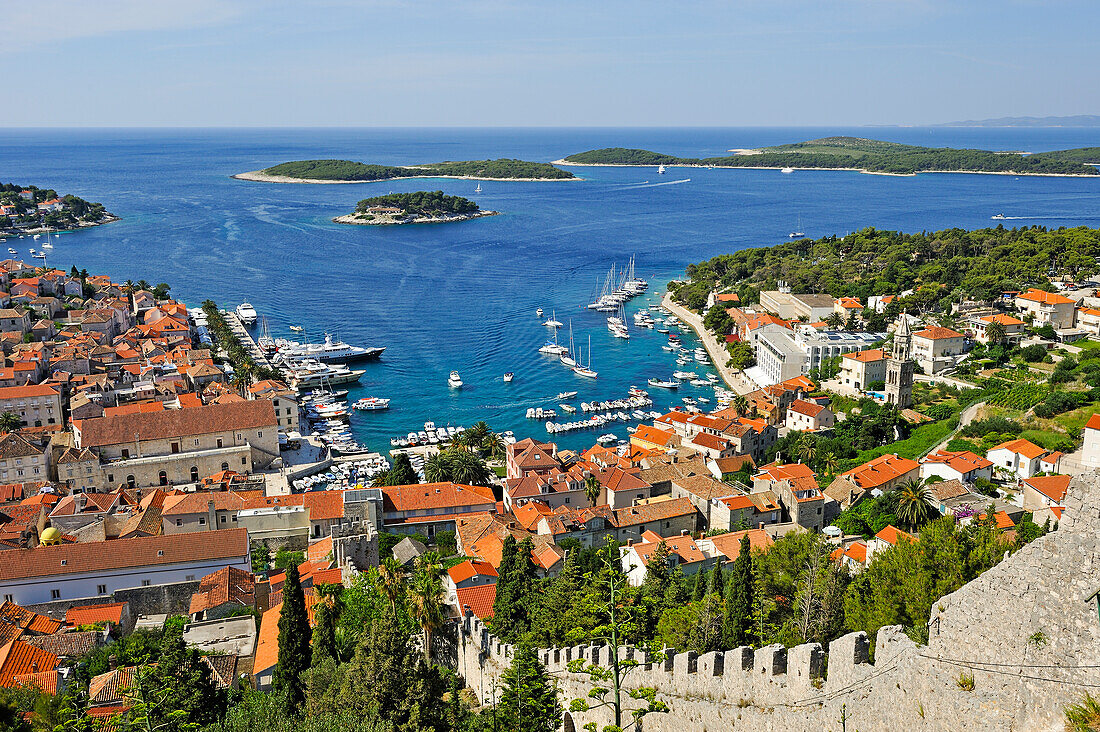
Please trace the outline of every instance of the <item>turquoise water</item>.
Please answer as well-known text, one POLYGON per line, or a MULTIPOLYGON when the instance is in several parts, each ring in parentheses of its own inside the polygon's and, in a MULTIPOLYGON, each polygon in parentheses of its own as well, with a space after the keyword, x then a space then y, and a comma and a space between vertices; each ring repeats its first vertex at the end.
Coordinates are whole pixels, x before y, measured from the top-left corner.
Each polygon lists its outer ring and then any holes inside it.
MULTIPOLYGON (((170 282, 175 296, 193 305, 208 296, 229 307, 247 299, 268 319, 275 335, 289 336, 288 325, 300 324, 317 337, 327 329, 352 343, 387 346, 382 361, 371 365, 353 396, 390 396, 390 411, 355 414, 352 431, 372 447, 388 449, 388 438, 422 427, 424 421, 467 425, 478 419, 522 435, 546 436, 543 425, 524 419, 527 406, 554 406, 557 392, 578 390, 578 401, 622 397, 630 386, 677 369, 660 333, 633 329, 628 343, 610 336, 602 314, 582 309, 608 268, 636 254, 637 272, 651 281, 651 295, 637 300, 627 311, 656 299, 659 284, 681 274, 686 264, 739 248, 779 243, 798 225, 810 236, 845 233, 868 226, 905 231, 988 226, 994 212, 1018 217, 1017 224, 1096 225, 1100 220, 1100 180, 972 175, 873 176, 849 172, 675 169, 575 168, 585 182, 485 183, 476 197, 473 181, 429 180, 319 186, 261 184, 233 180, 229 175, 292 159, 337 157, 389 164, 497 157, 550 161, 584 149, 620 145, 684 155, 717 155, 730 148, 775 144, 834 134, 854 134, 909 143, 1033 151, 1099 144, 1094 129, 1035 130, 882 128, 878 129, 610 129, 12 130, 0 131, 1 179, 44 186, 103 202, 121 222, 60 237, 49 263, 87 268, 116 278, 170 282), (369 195, 424 189, 471 197, 503 215, 451 225, 385 228, 340 226, 329 221, 369 195), (576 341, 586 349, 590 335, 596 382, 586 381, 536 351, 549 333, 534 316, 537 306, 572 324, 576 341), (446 378, 456 368, 467 384, 461 391, 447 389, 446 378), (517 374, 511 385, 502 382, 506 370, 517 374)), ((659 409, 703 392, 688 386, 677 395, 651 389, 659 409)), ((599 434, 582 432, 554 438, 565 447, 585 447, 599 434)), ((621 424, 609 431, 627 437, 621 424)))

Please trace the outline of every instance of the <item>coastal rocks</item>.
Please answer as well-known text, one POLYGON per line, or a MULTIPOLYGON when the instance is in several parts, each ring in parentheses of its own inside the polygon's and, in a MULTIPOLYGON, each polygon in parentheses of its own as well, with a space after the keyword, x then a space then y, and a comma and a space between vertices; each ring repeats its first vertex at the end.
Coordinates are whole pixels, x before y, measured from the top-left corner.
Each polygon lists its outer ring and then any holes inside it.
POLYGON ((403 214, 372 214, 354 213, 333 218, 332 221, 336 223, 357 225, 380 226, 414 224, 433 224, 463 221, 497 215, 500 212, 484 210, 472 213, 460 214, 448 214, 437 216, 418 216, 403 214))

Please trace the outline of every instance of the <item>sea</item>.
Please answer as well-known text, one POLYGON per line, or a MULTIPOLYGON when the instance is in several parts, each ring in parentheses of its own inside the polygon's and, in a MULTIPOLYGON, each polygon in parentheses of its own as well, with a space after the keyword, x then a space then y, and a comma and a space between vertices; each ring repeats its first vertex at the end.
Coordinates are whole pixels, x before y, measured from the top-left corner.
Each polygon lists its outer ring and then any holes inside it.
MULTIPOLYGON (((683 276, 686 265, 723 253, 784 242, 793 230, 817 237, 873 227, 907 232, 991 226, 994 213, 1007 215, 1006 225, 1100 226, 1100 179, 933 173, 903 178, 838 171, 721 170, 596 167, 573 168, 583 181, 510 182, 466 180, 426 179, 343 185, 268 184, 234 180, 231 175, 297 159, 342 158, 385 165, 505 157, 547 162, 593 148, 623 146, 698 157, 831 135, 853 135, 921 145, 1029 151, 1100 145, 1096 129, 856 128, 800 128, 248 129, 0 129, 0 180, 51 188, 101 202, 121 221, 60 236, 47 262, 66 269, 73 265, 116 278, 170 283, 173 296, 193 306, 208 298, 229 309, 251 301, 276 337, 323 339, 325 332, 357 345, 386 346, 381 360, 359 366, 367 371, 349 395, 391 398, 389 411, 355 412, 350 422, 359 441, 377 450, 390 450, 390 438, 422 429, 425 421, 458 426, 484 419, 495 430, 547 439, 545 425, 525 417, 528 407, 558 408, 558 392, 579 391, 572 403, 620 398, 652 377, 668 378, 677 367, 661 332, 631 328, 630 340, 616 339, 606 328, 605 315, 586 308, 611 268, 624 266, 634 256, 636 274, 650 281, 650 292, 627 305, 627 313, 656 304, 668 280, 683 276), (502 215, 459 223, 392 227, 348 226, 331 222, 370 195, 430 189, 471 198, 502 215), (584 380, 537 350, 553 333, 541 323, 552 315, 566 325, 557 336, 566 341, 569 333, 599 378, 584 380), (465 387, 449 389, 446 377, 459 370, 465 387)), ((602 429, 554 436, 560 447, 583 449, 605 432, 627 439, 626 422, 602 429)), ((686 386, 677 392, 649 389, 661 411, 686 397, 714 399, 713 390, 686 386)), ((32 241, 7 240, 26 259, 32 241)), ((685 368, 703 375, 710 369, 694 363, 685 368)))

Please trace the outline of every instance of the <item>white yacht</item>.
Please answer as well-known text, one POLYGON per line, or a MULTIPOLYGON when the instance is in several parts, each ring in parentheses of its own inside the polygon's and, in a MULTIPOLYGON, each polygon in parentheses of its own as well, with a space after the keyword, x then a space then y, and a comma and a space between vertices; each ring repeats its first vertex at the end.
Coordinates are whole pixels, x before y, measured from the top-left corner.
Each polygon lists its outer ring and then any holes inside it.
POLYGON ((666 172, 665 166, 663 164, 658 166, 658 171, 657 169, 658 174, 665 174, 666 172))
POLYGON ((551 327, 556 329, 562 327, 562 323, 556 320, 556 311, 549 320, 547 320, 542 324, 547 327, 551 327))
POLYGON ((662 388, 675 389, 679 388, 679 382, 674 380, 663 381, 655 378, 652 378, 647 381, 650 386, 662 388))
POLYGON ((458 372, 454 370, 450 372, 448 379, 448 383, 449 387, 454 388, 460 388, 463 386, 463 382, 458 372))
POLYGON ((365 374, 365 370, 355 370, 349 369, 342 365, 335 365, 325 364, 315 360, 306 360, 286 366, 285 371, 292 382, 298 387, 316 387, 357 382, 365 374))
POLYGON ((383 410, 388 409, 390 401, 388 398, 368 397, 359 400, 352 405, 354 409, 366 411, 383 410))
POLYGON ((780 171, 784 174, 790 174, 794 172, 794 169, 790 167, 785 167, 780 171))
POLYGON ((514 378, 514 372, 508 372, 504 374, 503 379, 505 383, 510 383, 514 378))
POLYGON ((277 338, 275 342, 280 360, 292 361, 303 359, 313 359, 324 362, 341 361, 369 360, 379 358, 386 347, 363 347, 353 346, 342 341, 334 339, 330 334, 326 334, 323 343, 301 343, 277 338))
POLYGON ((254 307, 249 302, 244 302, 236 307, 236 315, 243 325, 250 326, 257 321, 258 315, 254 307))

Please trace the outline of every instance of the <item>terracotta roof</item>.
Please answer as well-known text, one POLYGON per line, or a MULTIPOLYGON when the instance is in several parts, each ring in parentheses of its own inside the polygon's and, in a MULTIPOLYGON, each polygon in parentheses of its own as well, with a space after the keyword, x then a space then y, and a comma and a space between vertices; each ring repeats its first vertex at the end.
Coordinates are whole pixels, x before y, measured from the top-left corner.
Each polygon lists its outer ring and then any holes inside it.
POLYGON ((703 562, 707 558, 699 548, 693 537, 680 535, 668 537, 661 537, 653 532, 647 531, 643 536, 648 541, 632 544, 630 548, 637 554, 643 565, 647 563, 652 555, 663 542, 666 546, 670 554, 678 557, 681 563, 688 564, 703 562))
POLYGON ((12 687, 14 677, 56 669, 58 662, 58 656, 19 640, 12 640, 0 648, 0 687, 12 687))
POLYGON ((479 575, 497 577, 498 573, 491 563, 479 560, 467 560, 448 569, 448 574, 452 581, 457 584, 479 575))
POLYGON ((123 691, 133 685, 135 673, 137 669, 135 666, 127 666, 108 671, 92 678, 89 684, 88 693, 88 702, 90 706, 100 706, 117 704, 124 701, 123 691))
POLYGON ((142 440, 150 440, 269 427, 275 427, 277 423, 272 402, 264 399, 222 404, 214 404, 182 409, 150 413, 141 413, 76 420, 74 424, 79 433, 80 447, 93 447, 131 442, 136 433, 142 440))
POLYGON ((1071 299, 1056 293, 1050 293, 1032 288, 1016 296, 1018 299, 1022 299, 1043 304, 1070 304, 1075 302, 1071 299))
POLYGON ((82 656, 98 647, 103 640, 103 635, 100 631, 92 630, 52 634, 40 636, 28 636, 21 638, 26 642, 56 655, 60 658, 72 658, 82 656))
POLYGON ((996 322, 1003 325, 1020 325, 1024 324, 1024 321, 1014 317, 1004 314, 997 314, 983 317, 979 320, 989 323, 996 322))
MULTIPOLYGON (((255 499, 264 497, 263 491, 258 490, 250 491, 231 491, 197 492, 165 497, 162 509, 162 515, 166 517, 178 515, 201 513, 208 513, 208 502, 213 502, 215 510, 242 510, 252 507, 251 502, 255 499)), ((283 498, 296 498, 291 495, 283 498)))
POLYGON ((696 510, 689 499, 685 497, 617 509, 613 512, 615 525, 619 527, 629 526, 677 517, 695 514, 696 510))
POLYGON ((863 540, 858 540, 845 547, 839 547, 831 553, 830 557, 836 562, 842 557, 846 557, 860 564, 865 564, 867 559, 867 545, 863 540))
POLYGON ((940 326, 933 326, 923 330, 913 333, 913 337, 918 337, 930 340, 938 340, 956 338, 964 338, 964 334, 958 332, 951 329, 940 326))
POLYGON ((221 688, 228 688, 232 686, 235 680, 236 672, 238 661, 238 656, 231 654, 225 655, 205 655, 201 657, 202 661, 206 663, 211 669, 216 685, 221 688))
POLYGON ((836 300, 836 303, 842 307, 848 309, 862 309, 863 307, 862 303, 857 299, 852 297, 842 297, 836 300))
POLYGON ((747 464, 750 467, 755 467, 755 463, 750 455, 738 455, 730 457, 715 459, 715 463, 722 474, 732 473, 736 472, 743 466, 747 464))
POLYGON ((333 543, 331 535, 310 544, 307 548, 306 555, 308 560, 312 562, 325 561, 333 554, 333 543))
POLYGON ((72 627, 107 622, 115 624, 121 624, 123 612, 128 606, 128 602, 115 602, 117 603, 77 606, 71 607, 66 612, 66 624, 72 627))
POLYGON ((20 433, 16 432, 11 432, 0 436, 0 459, 7 459, 24 457, 41 456, 44 452, 36 447, 20 433))
POLYGON ((57 391, 48 385, 43 384, 35 385, 0 387, 0 400, 21 399, 31 397, 36 397, 47 396, 54 397, 59 395, 57 391))
POLYGON ((708 537, 717 551, 718 551, 730 562, 734 561, 740 554, 742 537, 748 536, 750 544, 750 550, 766 552, 774 545, 774 541, 768 533, 761 529, 748 529, 750 530, 739 531, 708 537))
POLYGON ((881 347, 877 349, 870 349, 843 354, 842 358, 865 363, 875 362, 887 359, 889 357, 881 347))
POLYGON ((891 545, 896 545, 900 539, 905 539, 911 541, 915 541, 916 537, 898 529, 892 525, 888 525, 874 536, 879 539, 891 545))
POLYGON ((992 462, 970 451, 954 451, 940 450, 925 457, 923 463, 943 464, 960 473, 966 474, 974 470, 992 467, 992 462))
POLYGON ((492 617, 496 594, 496 583, 456 589, 457 603, 460 614, 464 614, 464 608, 468 606, 475 616, 483 620, 492 617))
POLYGON ((841 475, 848 477, 861 489, 870 490, 884 485, 906 474, 919 469, 920 465, 915 461, 889 454, 884 454, 841 475))
POLYGON ((1100 413, 1095 413, 1090 417, 1085 426, 1086 429, 1091 429, 1100 430, 1100 413))
POLYGON ((1044 449, 1025 439, 1021 438, 1002 443, 990 449, 987 453, 997 450, 1006 450, 1023 456, 1029 459, 1033 459, 1042 456, 1047 452, 1044 449))
POLYGON ((495 504, 495 498, 491 488, 460 484, 449 482, 432 483, 387 487, 383 488, 384 502, 384 511, 388 512, 399 511, 404 512, 443 508, 451 508, 495 504))
POLYGON ((795 399, 788 408, 789 411, 793 411, 797 413, 812 417, 816 417, 822 412, 826 410, 826 408, 814 402, 799 399, 795 399))
POLYGON ((6 640, 3 635, 3 628, 14 628, 28 631, 34 634, 54 634, 63 627, 63 623, 5 600, 0 606, 0 642, 6 640))
POLYGON ((249 572, 233 567, 226 567, 205 576, 200 580, 198 589, 191 597, 189 613, 193 615, 200 612, 204 612, 228 604, 248 608, 255 607, 255 577, 249 572))
POLYGON ((663 447, 668 445, 674 438, 674 433, 647 425, 639 425, 632 438, 663 447))
MULTIPOLYGON (((253 673, 259 674, 276 666, 278 661, 279 622, 283 606, 281 602, 263 614, 258 635, 254 664, 253 673)), ((316 623, 314 609, 316 602, 307 595, 305 603, 309 625, 312 629, 316 623)))
POLYGON ((1057 503, 1062 503, 1065 498, 1071 478, 1071 476, 1065 475, 1053 475, 1049 476, 1038 476, 1026 479, 1023 482, 1057 503))
POLYGON ((130 568, 212 560, 236 560, 249 557, 247 529, 239 528, 165 536, 127 539, 107 545, 100 542, 57 545, 6 551, 0 564, 0 582, 21 580, 26 578, 109 571, 130 568))
POLYGON ((680 489, 707 501, 742 493, 741 489, 735 487, 716 479, 711 474, 677 477, 672 479, 672 483, 680 489))
POLYGON ((32 687, 49 694, 56 694, 58 690, 58 674, 56 670, 49 670, 16 676, 12 678, 13 685, 32 687))

